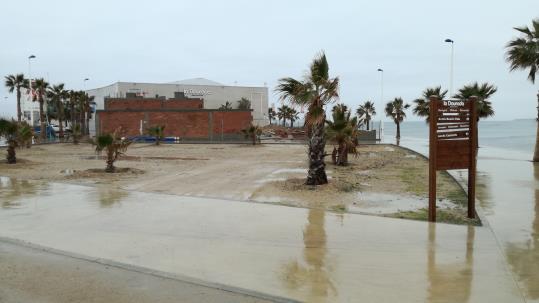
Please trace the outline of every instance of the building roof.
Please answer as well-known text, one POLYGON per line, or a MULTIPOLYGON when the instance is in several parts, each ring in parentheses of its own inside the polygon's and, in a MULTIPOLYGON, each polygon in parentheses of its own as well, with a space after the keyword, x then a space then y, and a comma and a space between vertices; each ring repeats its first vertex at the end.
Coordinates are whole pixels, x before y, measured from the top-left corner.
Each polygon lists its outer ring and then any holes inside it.
POLYGON ((170 84, 174 84, 193 85, 197 85, 216 86, 224 86, 224 84, 220 83, 210 80, 203 78, 191 78, 193 79, 188 79, 172 82, 168 83, 170 84))

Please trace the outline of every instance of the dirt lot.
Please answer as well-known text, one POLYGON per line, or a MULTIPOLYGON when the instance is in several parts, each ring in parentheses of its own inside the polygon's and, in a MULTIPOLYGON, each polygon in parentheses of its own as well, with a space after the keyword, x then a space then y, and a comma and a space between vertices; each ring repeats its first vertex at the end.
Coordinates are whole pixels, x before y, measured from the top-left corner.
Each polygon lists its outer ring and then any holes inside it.
MULTIPOLYGON (((428 163, 425 159, 397 147, 385 145, 368 145, 359 147, 359 157, 350 157, 350 166, 338 167, 328 163, 327 168, 330 184, 316 187, 303 185, 306 172, 306 146, 289 144, 239 145, 201 144, 161 145, 136 144, 131 146, 123 159, 116 162, 116 167, 125 169, 121 173, 107 174, 101 171, 105 166, 105 161, 97 155, 90 144, 56 144, 35 146, 30 149, 22 149, 17 152, 19 163, 13 166, 0 162, 0 175, 21 179, 33 179, 94 185, 102 188, 121 189, 182 195, 200 196, 283 204, 292 206, 321 208, 343 212, 347 211, 419 219, 426 217, 428 163)), ((466 197, 460 188, 446 173, 439 175, 438 188, 440 215, 443 221, 462 223, 466 221, 463 205, 466 197)))

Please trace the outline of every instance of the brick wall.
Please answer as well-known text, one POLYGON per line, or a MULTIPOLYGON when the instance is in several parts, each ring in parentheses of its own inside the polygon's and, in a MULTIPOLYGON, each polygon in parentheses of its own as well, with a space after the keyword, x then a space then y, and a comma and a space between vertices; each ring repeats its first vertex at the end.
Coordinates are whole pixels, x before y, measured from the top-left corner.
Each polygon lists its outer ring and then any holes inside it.
POLYGON ((203 99, 171 99, 165 100, 159 99, 143 98, 106 98, 104 104, 105 110, 125 110, 164 109, 203 109, 203 99))
POLYGON ((136 136, 140 135, 140 124, 142 120, 144 132, 149 127, 159 125, 165 125, 165 136, 199 139, 213 139, 218 140, 222 137, 241 137, 241 130, 247 126, 252 122, 252 115, 250 110, 239 110, 225 111, 202 109, 197 110, 189 109, 155 109, 150 107, 145 110, 123 109, 97 110, 96 128, 98 133, 103 133, 112 132, 121 126, 123 130, 123 136, 136 136))

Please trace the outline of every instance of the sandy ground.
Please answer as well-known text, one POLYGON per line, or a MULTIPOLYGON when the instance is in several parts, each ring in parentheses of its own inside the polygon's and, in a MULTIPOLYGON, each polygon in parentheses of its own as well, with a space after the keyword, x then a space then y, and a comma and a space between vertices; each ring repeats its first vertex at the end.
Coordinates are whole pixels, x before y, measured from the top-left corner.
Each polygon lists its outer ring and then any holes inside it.
POLYGON ((133 303, 138 302, 232 302, 271 302, 267 300, 259 299, 245 295, 203 286, 177 280, 101 264, 54 253, 5 242, 0 240, 0 302, 7 303, 30 302, 38 303, 87 302, 114 302, 118 303, 125 302, 133 303))
MULTIPOLYGON (((19 163, 15 165, 0 163, 0 175, 21 179, 34 179, 96 185, 104 191, 120 189, 194 196, 276 203, 294 206, 387 215, 426 208, 428 186, 428 161, 403 149, 386 145, 369 145, 361 146, 357 157, 350 156, 350 166, 338 167, 328 163, 327 168, 330 184, 316 187, 302 185, 306 174, 306 146, 290 144, 240 145, 200 144, 164 145, 158 146, 143 144, 131 145, 123 159, 116 162, 117 168, 130 168, 126 172, 110 174, 94 171, 105 167, 105 161, 98 156, 90 144, 56 144, 35 146, 30 149, 18 150, 19 163)), ((445 174, 441 174, 438 183, 439 206, 446 209, 456 209, 459 214, 464 212, 462 205, 465 198, 457 184, 445 174)), ((328 145, 328 154, 332 147, 328 145)))

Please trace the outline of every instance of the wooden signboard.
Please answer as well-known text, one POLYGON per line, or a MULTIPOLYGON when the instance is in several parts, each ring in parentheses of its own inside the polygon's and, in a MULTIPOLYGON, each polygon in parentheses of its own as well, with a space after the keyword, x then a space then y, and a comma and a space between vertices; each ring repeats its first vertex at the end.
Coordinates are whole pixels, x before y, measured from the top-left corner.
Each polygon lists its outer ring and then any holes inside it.
POLYGON ((429 211, 428 215, 429 221, 436 222, 436 174, 437 170, 468 169, 468 218, 475 218, 475 194, 476 172, 477 138, 477 120, 476 103, 477 99, 473 97, 467 100, 441 100, 436 96, 431 96, 429 105, 430 109, 430 129, 429 152, 429 211))

